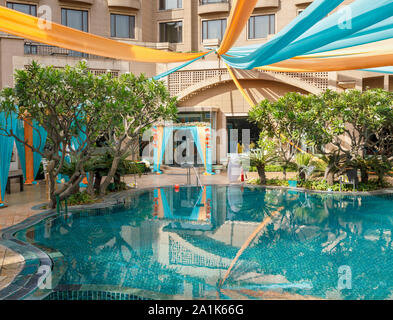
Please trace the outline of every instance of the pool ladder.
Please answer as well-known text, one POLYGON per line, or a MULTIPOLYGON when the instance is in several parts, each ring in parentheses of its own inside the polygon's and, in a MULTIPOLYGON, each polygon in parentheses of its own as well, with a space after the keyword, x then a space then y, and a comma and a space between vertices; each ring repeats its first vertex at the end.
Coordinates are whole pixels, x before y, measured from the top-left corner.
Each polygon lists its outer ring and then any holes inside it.
POLYGON ((182 165, 182 167, 187 169, 187 173, 186 176, 187 180, 186 184, 188 185, 192 185, 191 172, 191 170, 192 168, 195 174, 196 180, 196 185, 199 187, 203 188, 203 184, 202 183, 199 175, 195 166, 191 164, 187 163, 186 163, 182 165))

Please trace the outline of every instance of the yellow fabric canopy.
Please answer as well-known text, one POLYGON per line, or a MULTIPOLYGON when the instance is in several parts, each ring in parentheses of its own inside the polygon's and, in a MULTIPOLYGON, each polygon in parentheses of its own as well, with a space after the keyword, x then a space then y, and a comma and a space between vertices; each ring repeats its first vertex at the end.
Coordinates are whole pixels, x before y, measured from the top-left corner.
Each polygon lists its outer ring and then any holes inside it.
POLYGON ((249 18, 253 11, 255 7, 258 0, 235 0, 228 21, 228 26, 226 29, 223 39, 219 48, 216 52, 220 55, 225 54, 234 44, 240 35, 247 23, 249 18))
POLYGON ((77 30, 58 24, 51 22, 51 29, 39 29, 39 18, 12 10, 4 7, 0 7, 0 30, 4 32, 42 43, 81 52, 116 59, 130 61, 161 63, 181 62, 195 59, 206 53, 182 53, 162 51, 124 43, 77 30))

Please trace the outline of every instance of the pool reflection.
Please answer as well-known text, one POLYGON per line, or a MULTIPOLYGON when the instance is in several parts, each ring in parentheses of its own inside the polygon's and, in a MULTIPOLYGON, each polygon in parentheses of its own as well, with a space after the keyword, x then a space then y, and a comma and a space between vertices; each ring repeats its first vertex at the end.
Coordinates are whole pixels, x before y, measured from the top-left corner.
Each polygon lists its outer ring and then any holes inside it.
POLYGON ((69 217, 50 219, 18 234, 19 238, 60 251, 65 257, 67 269, 60 282, 60 287, 77 286, 81 289, 105 287, 120 290, 137 290, 141 296, 160 299, 169 298, 202 298, 206 299, 227 298, 300 298, 308 296, 323 298, 348 299, 386 299, 392 297, 393 277, 391 271, 393 256, 391 248, 393 224, 393 202, 391 196, 340 196, 329 194, 313 194, 300 192, 235 186, 207 186, 202 189, 197 187, 182 187, 178 192, 170 187, 131 194, 125 206, 111 209, 79 212, 69 217), (219 288, 218 283, 225 274, 240 248, 259 225, 270 213, 283 206, 284 210, 267 225, 244 252, 223 286, 219 288), (339 273, 340 266, 349 266, 352 273, 351 289, 338 289, 339 273))

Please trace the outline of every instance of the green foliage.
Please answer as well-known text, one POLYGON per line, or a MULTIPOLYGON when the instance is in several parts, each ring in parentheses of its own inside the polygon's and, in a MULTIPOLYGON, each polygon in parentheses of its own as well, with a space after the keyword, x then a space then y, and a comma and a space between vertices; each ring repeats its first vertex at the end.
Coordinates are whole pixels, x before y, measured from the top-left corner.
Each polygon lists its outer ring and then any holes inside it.
MULTIPOLYGON (((139 172, 140 168, 131 168, 132 164, 123 163, 121 168, 117 169, 117 161, 128 152, 132 143, 155 122, 174 119, 177 113, 176 98, 172 98, 163 82, 148 79, 145 75, 124 74, 118 78, 113 78, 108 74, 96 76, 90 72, 87 65, 81 62, 75 67, 66 66, 62 69, 51 66, 45 67, 34 62, 25 69, 16 71, 14 88, 5 88, 0 93, 0 111, 17 113, 19 120, 32 119, 47 131, 48 136, 44 152, 34 149, 48 160, 49 184, 51 200, 51 206, 55 206, 55 198, 58 194, 62 200, 76 189, 80 176, 89 171, 86 166, 90 166, 93 155, 102 154, 99 150, 103 146, 113 154, 112 170, 106 171, 108 175, 103 184, 104 190, 115 175, 123 172, 139 172), (70 172, 70 180, 55 191, 55 177, 62 172, 70 172), (72 158, 71 166, 64 163, 66 156, 72 158), (78 139, 79 145, 73 144, 78 139), (82 135, 84 141, 80 141, 82 135)), ((102 165, 104 171, 108 167, 106 161, 111 159, 105 159, 97 165, 102 165)), ((0 134, 5 132, 0 127, 0 134)), ((5 133, 15 136, 14 133, 5 133)))
MULTIPOLYGON (((268 172, 283 172, 284 169, 283 166, 275 164, 271 164, 273 165, 268 165, 265 167, 265 171, 268 172)), ((289 165, 286 170, 288 172, 297 172, 297 166, 294 164, 289 164, 289 165)), ((249 172, 256 172, 257 170, 255 166, 251 166, 249 172)))
MULTIPOLYGON (((309 190, 322 191, 327 191, 340 192, 340 184, 336 183, 330 186, 325 180, 309 180, 307 181, 300 181, 298 184, 298 188, 304 188, 309 190)), ((356 191, 365 192, 374 191, 386 188, 393 187, 388 182, 384 181, 380 182, 374 179, 366 183, 360 183, 356 191)), ((288 187, 289 185, 288 180, 274 179, 269 179, 266 181, 266 185, 271 186, 281 186, 288 187)), ((353 192, 353 185, 349 184, 343 184, 341 190, 343 192, 353 192)), ((257 179, 251 179, 247 181, 249 184, 256 185, 261 185, 261 181, 258 177, 257 179)))
POLYGON ((299 168, 300 167, 307 167, 311 164, 313 157, 311 154, 307 153, 298 153, 295 158, 295 161, 299 168))
POLYGON ((70 196, 67 200, 67 204, 70 206, 83 205, 95 203, 97 202, 97 199, 94 198, 85 192, 79 192, 70 196))
POLYGON ((268 164, 276 160, 277 160, 276 148, 276 144, 274 140, 268 137, 268 136, 265 132, 261 132, 260 137, 258 143, 258 148, 250 150, 250 162, 251 166, 260 167, 264 167, 268 164))
MULTIPOLYGON (((332 175, 342 172, 347 168, 354 167, 362 170, 362 179, 366 182, 368 177, 367 170, 373 167, 380 179, 387 172, 387 168, 391 166, 386 159, 393 159, 393 93, 378 89, 364 91, 350 90, 340 93, 328 90, 318 95, 304 95, 297 93, 289 93, 274 102, 264 100, 249 112, 249 119, 260 127, 268 135, 275 138, 283 143, 291 141, 295 145, 299 146, 301 144, 314 149, 316 153, 321 154, 324 160, 313 164, 317 171, 325 170, 329 181, 333 180, 332 175), (366 159, 365 154, 370 154, 376 157, 370 162, 366 159), (344 135, 347 143, 341 143, 344 135)), ((310 161, 310 159, 301 159, 302 167, 305 168, 305 160, 310 161)), ((287 153, 293 149, 287 144, 287 153)))
MULTIPOLYGON (((336 183, 330 186, 325 180, 320 180, 318 181, 311 181, 299 182, 299 186, 307 189, 321 191, 332 191, 336 192, 340 191, 340 184, 336 183)), ((385 188, 389 188, 392 186, 385 181, 380 182, 374 179, 369 181, 366 183, 359 183, 357 191, 361 192, 365 192, 379 190, 385 188)), ((341 190, 341 191, 346 192, 353 192, 353 184, 343 184, 341 190)))

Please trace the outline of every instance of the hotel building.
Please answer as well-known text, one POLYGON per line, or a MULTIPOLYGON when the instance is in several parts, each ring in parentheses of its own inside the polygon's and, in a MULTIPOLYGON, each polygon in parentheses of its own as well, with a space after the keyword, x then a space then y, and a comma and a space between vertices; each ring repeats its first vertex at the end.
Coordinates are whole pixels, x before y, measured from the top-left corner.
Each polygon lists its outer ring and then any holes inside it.
MULTIPOLYGON (((39 17, 41 13, 49 14, 52 21, 80 30, 119 41, 162 50, 186 52, 195 52, 206 51, 206 48, 218 47, 225 31, 232 4, 230 0, 34 0, 26 1, 14 0, 8 1, 0 0, 1 5, 39 17)), ((251 141, 258 139, 258 131, 247 122, 247 114, 250 108, 234 84, 225 66, 215 53, 210 55, 169 76, 164 80, 171 94, 178 97, 179 119, 184 122, 195 121, 207 121, 217 130, 215 162, 220 163, 226 156, 229 148, 228 137, 228 129, 251 128, 251 141)), ((33 59, 41 64, 62 67, 75 64, 82 59, 86 59, 92 72, 98 74, 110 72, 114 77, 127 72, 138 74, 144 72, 149 78, 175 67, 180 64, 159 64, 122 61, 80 53, 38 43, 0 32, 0 87, 12 86, 14 70, 26 67, 33 59)), ((329 88, 335 90, 376 88, 393 89, 393 81, 392 76, 360 71, 305 73, 288 73, 236 70, 236 75, 247 92, 256 103, 265 98, 274 100, 288 92, 318 93, 329 88)), ((235 45, 240 46, 265 43, 305 9, 313 1, 299 0, 259 0, 253 13, 235 45)), ((344 1, 344 6, 354 1, 344 1)))

